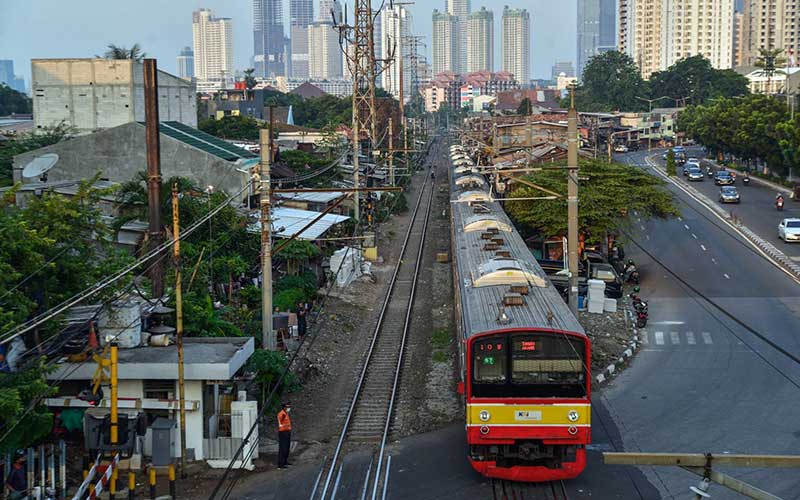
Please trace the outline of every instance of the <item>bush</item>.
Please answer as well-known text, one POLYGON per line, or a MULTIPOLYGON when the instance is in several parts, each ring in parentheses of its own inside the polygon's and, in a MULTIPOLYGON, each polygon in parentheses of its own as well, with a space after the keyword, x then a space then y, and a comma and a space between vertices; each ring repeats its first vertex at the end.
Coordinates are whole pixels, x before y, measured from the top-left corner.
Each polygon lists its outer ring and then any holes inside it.
POLYGON ((307 272, 300 275, 292 275, 286 276, 277 281, 275 285, 275 293, 279 293, 291 289, 298 289, 302 290, 307 301, 313 298, 317 290, 316 283, 316 277, 311 273, 307 272))
POLYGON ((302 289, 298 288, 291 288, 282 291, 276 294, 273 299, 273 306, 277 308, 281 311, 289 311, 294 310, 298 303, 306 301, 306 295, 302 289))
POLYGON ((282 395, 295 390, 300 386, 295 375, 290 371, 287 372, 282 381, 280 386, 276 391, 274 396, 270 401, 266 401, 267 396, 274 388, 287 366, 288 361, 283 353, 259 349, 255 351, 248 361, 246 366, 246 370, 254 374, 255 380, 259 385, 261 397, 259 402, 262 406, 267 405, 269 411, 276 408, 282 395))

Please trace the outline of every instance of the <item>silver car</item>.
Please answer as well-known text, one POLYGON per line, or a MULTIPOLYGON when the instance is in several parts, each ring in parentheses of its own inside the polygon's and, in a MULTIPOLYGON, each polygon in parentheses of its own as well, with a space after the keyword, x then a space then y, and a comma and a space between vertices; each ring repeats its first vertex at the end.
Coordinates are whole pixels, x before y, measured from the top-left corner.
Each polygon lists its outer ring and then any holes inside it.
POLYGON ((721 203, 740 203, 740 195, 736 187, 732 186, 723 186, 720 190, 720 194, 719 198, 721 203))
POLYGON ((786 218, 781 221, 778 227, 778 237, 785 242, 800 242, 800 218, 786 218))
POLYGON ((687 176, 689 181, 704 181, 704 175, 700 168, 693 166, 689 166, 687 176))

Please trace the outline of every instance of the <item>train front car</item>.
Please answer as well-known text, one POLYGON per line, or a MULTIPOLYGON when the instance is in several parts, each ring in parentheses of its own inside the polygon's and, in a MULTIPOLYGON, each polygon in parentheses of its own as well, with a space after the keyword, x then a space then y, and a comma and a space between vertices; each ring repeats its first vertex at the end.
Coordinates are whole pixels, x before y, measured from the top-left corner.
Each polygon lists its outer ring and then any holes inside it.
POLYGON ((467 344, 468 360, 466 373, 467 415, 467 431, 471 462, 474 468, 486 476, 519 481, 537 482, 574 478, 584 469, 586 461, 586 446, 590 441, 590 424, 589 375, 586 370, 590 346, 584 334, 563 331, 528 330, 523 328, 518 330, 492 332, 471 337, 467 344))
POLYGON ((477 471, 488 477, 531 482, 575 478, 586 466, 586 445, 590 443, 590 343, 579 323, 536 261, 499 203, 492 201, 489 184, 478 169, 463 161, 469 154, 457 146, 451 150, 454 165, 450 172, 452 237, 457 326, 461 336, 459 346, 463 392, 465 396, 467 436, 470 462, 477 471))

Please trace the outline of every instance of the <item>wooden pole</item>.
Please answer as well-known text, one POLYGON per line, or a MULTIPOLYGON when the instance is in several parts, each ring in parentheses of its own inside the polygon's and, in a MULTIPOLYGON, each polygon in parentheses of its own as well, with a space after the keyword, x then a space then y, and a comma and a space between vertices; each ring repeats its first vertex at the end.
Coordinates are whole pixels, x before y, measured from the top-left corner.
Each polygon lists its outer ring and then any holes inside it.
POLYGON ((182 293, 180 254, 180 229, 178 188, 177 183, 173 183, 172 188, 173 249, 173 260, 176 276, 175 290, 176 306, 176 330, 178 357, 179 412, 181 451, 181 476, 186 477, 186 423, 185 400, 184 361, 183 328, 182 293))
MULTIPOLYGON (((161 180, 159 117, 158 88, 156 59, 144 59, 144 86, 146 154, 148 197, 148 242, 150 250, 158 248, 163 241, 163 232, 161 222, 161 180)), ((163 275, 163 266, 160 259, 155 259, 152 265, 150 276, 152 283, 152 296, 159 300, 163 295, 164 290, 163 275)))

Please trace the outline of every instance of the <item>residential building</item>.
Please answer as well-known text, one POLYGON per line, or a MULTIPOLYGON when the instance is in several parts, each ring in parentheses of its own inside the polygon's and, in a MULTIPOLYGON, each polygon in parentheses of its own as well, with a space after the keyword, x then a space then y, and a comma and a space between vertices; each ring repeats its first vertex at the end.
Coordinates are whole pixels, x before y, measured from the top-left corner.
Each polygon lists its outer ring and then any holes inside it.
MULTIPOLYGON (((750 71, 743 74, 748 80, 749 92, 769 95, 784 94, 786 90, 788 79, 790 91, 794 91, 797 87, 796 83, 800 74, 800 67, 783 68, 782 73, 777 73, 768 78, 758 69, 751 67, 750 71)), ((742 71, 748 71, 744 68, 741 68, 742 71)))
POLYGON ((510 72, 498 72, 482 71, 463 75, 450 72, 445 72, 435 75, 430 83, 421 87, 420 92, 425 102, 426 111, 431 112, 437 111, 444 105, 455 107, 473 107, 476 99, 481 96, 489 96, 494 97, 503 93, 519 88, 519 83, 510 72))
MULTIPOLYGON (((42 128, 63 122, 81 134, 114 127, 130 122, 145 122, 143 63, 135 61, 94 58, 90 59, 35 59, 31 61, 32 72, 34 128, 42 128)), ((159 117, 161 121, 176 121, 193 127, 197 127, 197 108, 194 84, 159 70, 158 76, 159 90, 159 117)))
POLYGON ((525 9, 511 9, 506 6, 503 12, 502 33, 503 70, 512 73, 518 82, 527 82, 530 78, 531 40, 531 32, 530 13, 525 9))
POLYGON ((433 56, 432 67, 433 75, 446 71, 453 71, 457 64, 457 59, 459 55, 457 40, 459 26, 457 17, 434 8, 432 18, 433 25, 432 32, 432 52, 433 56))
POLYGON ((177 69, 178 77, 188 80, 191 80, 194 76, 194 51, 189 47, 184 47, 177 57, 177 69))
POLYGON ((457 57, 452 71, 456 73, 467 71, 467 49, 468 17, 471 12, 471 0, 446 0, 447 9, 447 13, 457 18, 457 29, 453 38, 457 57))
POLYGON ((347 97, 352 95, 353 88, 353 84, 351 80, 343 78, 321 79, 310 79, 306 80, 296 79, 288 79, 284 77, 277 77, 274 82, 275 89, 285 93, 293 93, 302 87, 306 87, 306 83, 312 85, 327 94, 333 95, 337 97, 347 97))
POLYGON ((575 69, 571 61, 561 61, 554 64, 551 69, 551 80, 555 81, 562 72, 565 76, 572 77, 576 76, 575 69))
POLYGON ((287 55, 287 48, 288 44, 284 32, 282 0, 253 0, 254 34, 254 54, 253 58, 255 69, 255 75, 263 77, 270 77, 287 75, 287 65, 291 63, 287 55))
POLYGON ((743 31, 745 22, 744 14, 741 12, 735 12, 734 17, 734 28, 732 46, 733 51, 732 58, 732 64, 734 68, 741 67, 744 60, 744 35, 743 31))
POLYGON ((316 14, 315 21, 320 22, 333 22, 331 13, 332 11, 337 23, 342 21, 342 7, 341 2, 334 0, 319 0, 318 7, 316 14))
POLYGON ((0 60, 0 84, 4 84, 11 88, 20 92, 25 92, 25 86, 24 79, 18 75, 15 75, 14 70, 14 64, 13 60, 0 60))
POLYGON ((467 43, 467 72, 490 71, 494 70, 494 21, 493 12, 482 6, 481 10, 469 14, 468 18, 467 43))
POLYGON ((560 91, 569 90, 570 86, 577 83, 578 79, 577 77, 570 77, 562 73, 556 79, 556 89, 560 91))
POLYGON ((753 66, 759 57, 759 49, 780 49, 788 60, 789 65, 794 67, 797 63, 796 58, 800 49, 800 0, 744 0, 742 37, 743 41, 743 57, 742 66, 753 66))
POLYGON ((308 27, 309 67, 307 78, 324 80, 329 79, 341 79, 343 75, 343 62, 339 42, 339 35, 330 22, 315 22, 308 27))
POLYGON ((290 0, 290 20, 291 76, 295 78, 309 78, 309 26, 314 21, 313 10, 313 0, 290 0))
POLYGON ((394 5, 390 7, 386 6, 381 13, 381 42, 382 50, 381 57, 386 60, 391 56, 393 50, 396 58, 402 57, 405 70, 402 74, 402 84, 401 80, 401 65, 396 63, 390 65, 388 69, 382 74, 382 87, 396 98, 400 98, 402 85, 404 100, 410 99, 411 81, 410 61, 408 57, 407 38, 411 35, 412 19, 410 11, 401 5, 394 5))
POLYGON ((619 41, 620 50, 632 57, 639 67, 643 77, 648 78, 654 72, 663 70, 682 59, 699 54, 710 60, 712 66, 718 69, 727 69, 733 67, 734 11, 734 0, 620 0, 619 41))
POLYGON ((616 33, 616 0, 578 0, 577 41, 577 74, 581 75, 585 66, 591 58, 603 52, 615 49, 616 33))
POLYGON ((209 9, 201 9, 193 12, 193 23, 192 27, 194 52, 194 75, 197 79, 200 90, 225 88, 234 78, 233 46, 233 28, 231 18, 215 18, 209 9))

